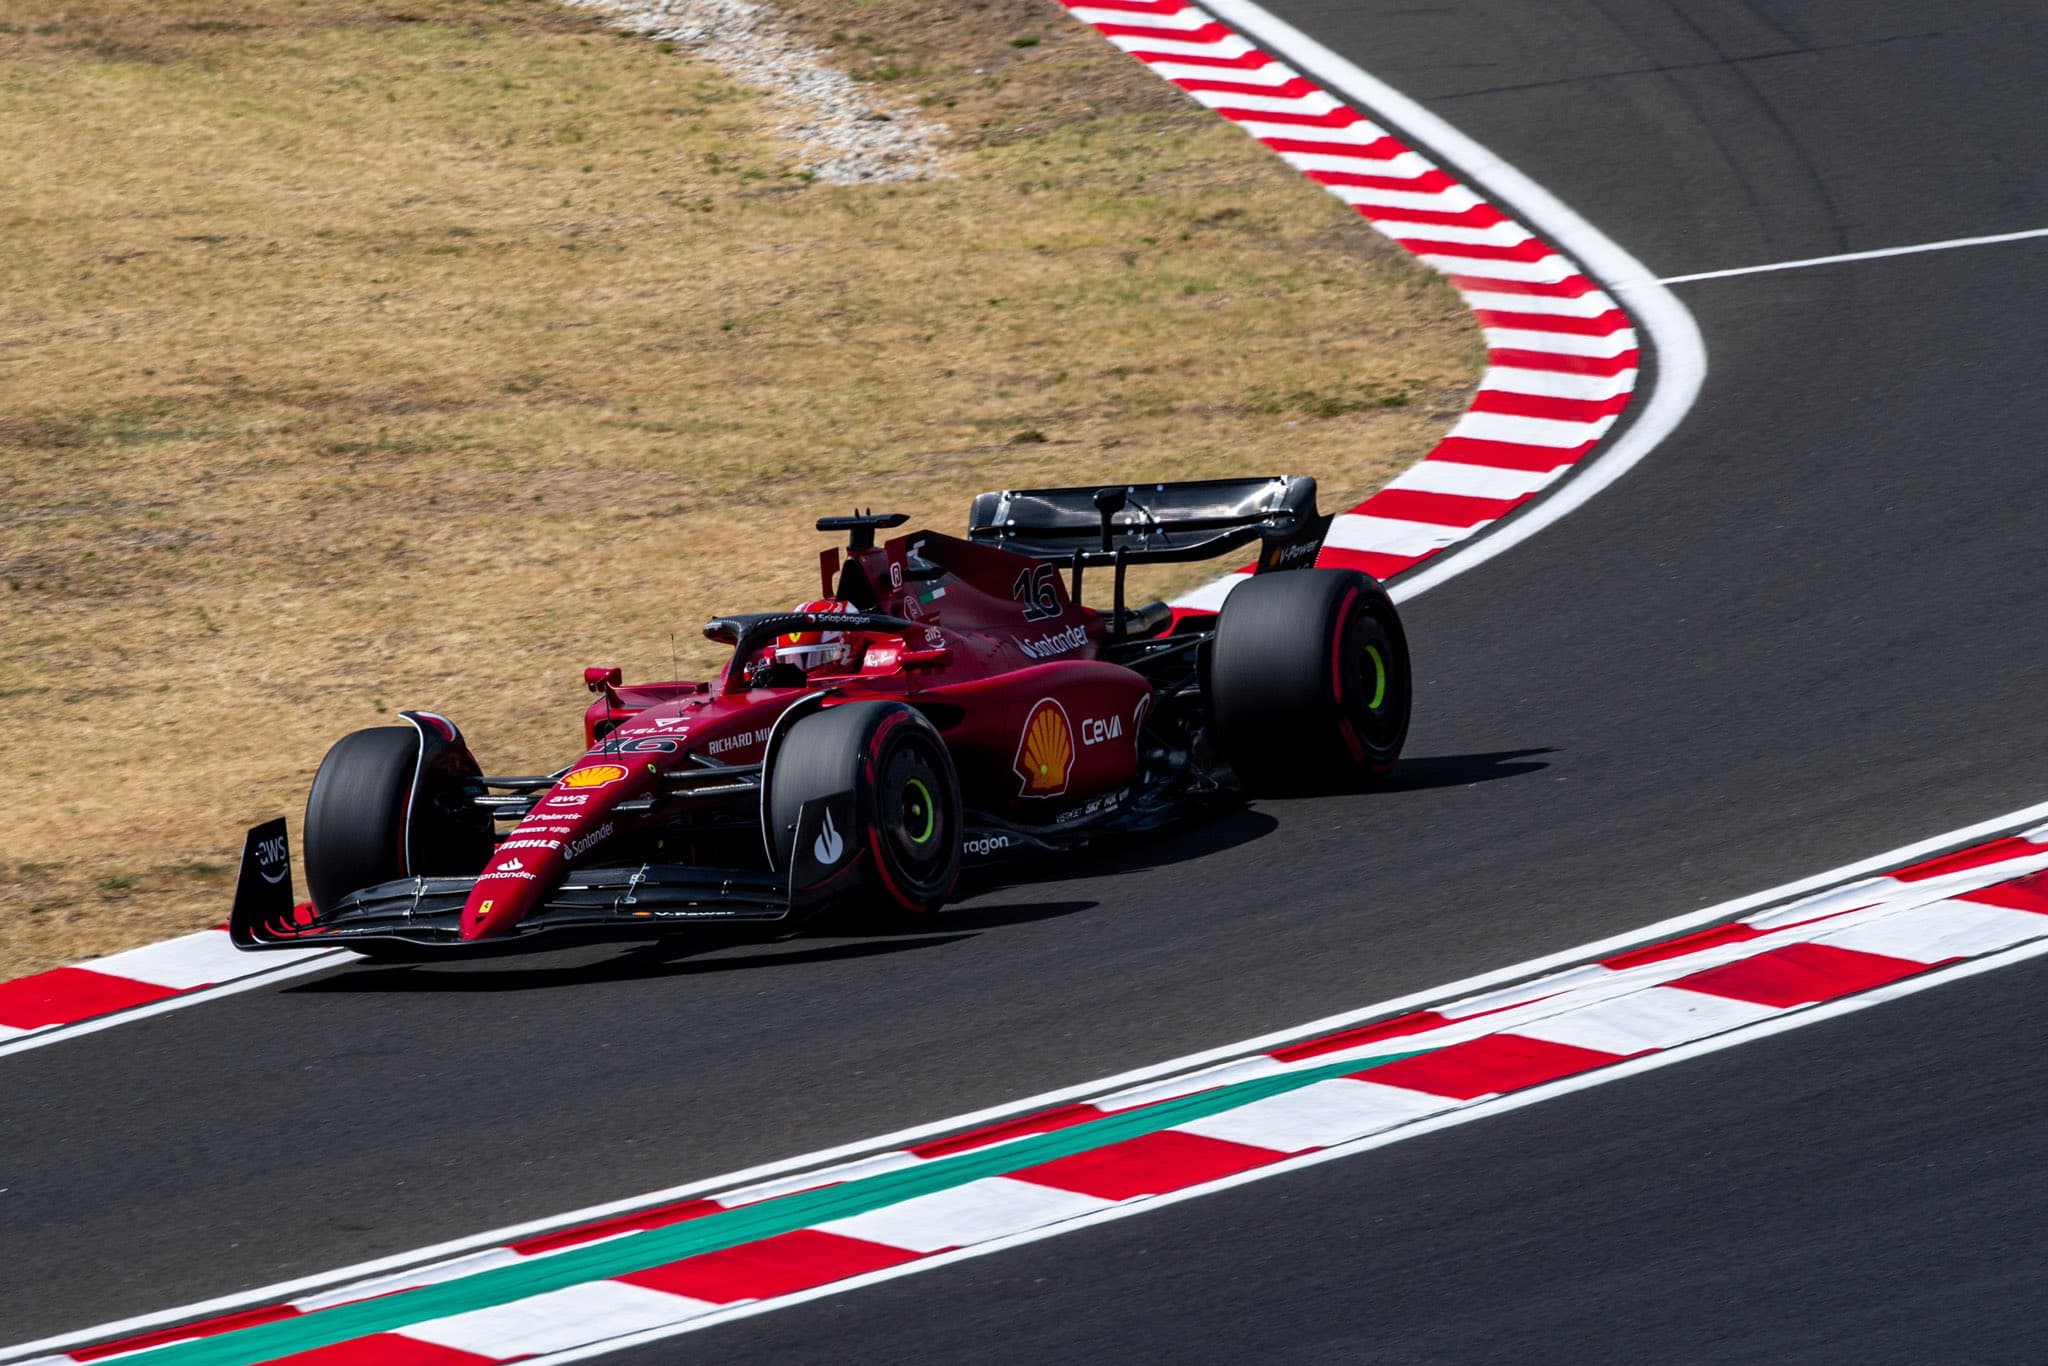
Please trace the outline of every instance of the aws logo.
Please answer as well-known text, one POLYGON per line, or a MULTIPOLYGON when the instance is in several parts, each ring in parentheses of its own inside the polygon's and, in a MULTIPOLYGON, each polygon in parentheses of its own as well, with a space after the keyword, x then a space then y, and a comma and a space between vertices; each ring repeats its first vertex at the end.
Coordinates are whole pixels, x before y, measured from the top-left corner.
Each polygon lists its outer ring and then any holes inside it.
POLYGON ((1056 796, 1066 791, 1072 770, 1075 751, 1073 727, 1067 713, 1057 700, 1046 698, 1038 701, 1027 715, 1013 769, 1022 780, 1021 795, 1032 797, 1056 796))

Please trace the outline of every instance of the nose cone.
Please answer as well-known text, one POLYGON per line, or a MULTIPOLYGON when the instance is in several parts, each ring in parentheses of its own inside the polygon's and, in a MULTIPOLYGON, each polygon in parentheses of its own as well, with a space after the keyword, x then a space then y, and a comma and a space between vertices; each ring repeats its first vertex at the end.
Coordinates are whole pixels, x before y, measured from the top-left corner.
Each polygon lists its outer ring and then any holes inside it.
MULTIPOLYGON (((508 931, 545 897, 558 880, 565 861, 558 848, 552 851, 531 847, 509 850, 502 846, 471 891, 461 919, 461 938, 470 942, 508 931)), ((505 844, 537 845, 543 843, 559 844, 558 840, 527 833, 524 823, 505 844)))
POLYGON ((487 939, 508 933, 558 886, 569 862, 568 849, 608 824, 618 803, 646 792, 657 779, 652 763, 644 759, 593 754, 566 773, 499 846, 468 897, 459 923, 464 941, 487 939))

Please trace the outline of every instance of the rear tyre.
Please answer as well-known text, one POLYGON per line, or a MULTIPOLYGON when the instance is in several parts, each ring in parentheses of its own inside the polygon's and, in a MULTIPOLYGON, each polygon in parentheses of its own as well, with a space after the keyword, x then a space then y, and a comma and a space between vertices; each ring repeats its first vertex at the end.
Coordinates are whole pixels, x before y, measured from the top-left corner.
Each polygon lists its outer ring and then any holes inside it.
POLYGON ((1405 635, 1390 600, 1374 579, 1352 570, 1299 570, 1253 577, 1230 592, 1219 615, 1207 681, 1217 745, 1248 790, 1269 793, 1322 789, 1377 780, 1391 772, 1405 742, 1411 709, 1411 675, 1405 635))
POLYGON ((852 790, 857 826, 852 836, 865 858, 861 884, 837 909, 849 920, 869 928, 901 928, 938 909, 951 896, 960 874, 962 810, 956 773, 943 738, 923 715, 902 703, 873 701, 841 704, 800 717, 777 742, 767 793, 778 867, 791 867, 798 814, 806 802, 852 790))
MULTIPOLYGON (((493 845, 489 824, 466 811, 462 765, 446 761, 421 764, 421 733, 406 726, 366 729, 349 734, 331 748, 315 774, 305 813, 304 842, 307 887, 316 909, 329 910, 352 892, 377 884, 413 876, 461 875, 481 871, 493 845)), ((417 945, 365 943, 351 949, 375 960, 404 961, 433 952, 417 945)))

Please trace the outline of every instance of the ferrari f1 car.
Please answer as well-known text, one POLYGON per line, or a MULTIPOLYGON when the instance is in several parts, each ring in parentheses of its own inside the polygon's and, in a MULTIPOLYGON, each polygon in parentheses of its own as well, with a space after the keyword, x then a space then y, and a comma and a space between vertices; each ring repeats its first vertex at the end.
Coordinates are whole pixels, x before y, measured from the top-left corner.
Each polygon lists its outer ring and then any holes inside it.
POLYGON ((485 776, 454 722, 428 711, 403 712, 405 724, 350 733, 328 752, 312 783, 303 830, 308 903, 294 903, 283 819, 250 831, 230 923, 234 942, 247 950, 342 945, 375 957, 405 957, 552 932, 636 939, 717 922, 800 922, 828 905, 891 919, 933 912, 952 896, 964 865, 1074 848, 1108 834, 1153 828, 1215 798, 1369 783, 1392 770, 1408 730, 1412 682, 1403 626, 1385 589, 1364 572, 1314 567, 1331 519, 1317 512, 1314 479, 1291 477, 984 493, 973 502, 965 540, 926 530, 875 540, 908 520, 898 513, 821 518, 817 528, 848 539, 820 556, 822 598, 790 611, 715 617, 704 631, 733 650, 715 681, 625 684, 618 668, 587 668, 583 755, 543 776, 485 776), (1257 565, 1211 613, 1124 600, 1129 566, 1206 559, 1257 542, 1257 565), (1108 575, 1108 608, 1083 606, 1083 587, 1108 575))

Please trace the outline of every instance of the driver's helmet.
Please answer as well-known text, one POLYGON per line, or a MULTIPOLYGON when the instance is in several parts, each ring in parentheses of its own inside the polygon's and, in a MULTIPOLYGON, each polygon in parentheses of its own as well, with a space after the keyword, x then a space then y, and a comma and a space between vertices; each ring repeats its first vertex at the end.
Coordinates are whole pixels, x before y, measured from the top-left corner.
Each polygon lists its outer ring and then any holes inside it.
MULTIPOLYGON (((772 653, 776 663, 791 665, 806 673, 848 671, 853 663, 853 648, 843 632, 828 630, 792 632, 778 637, 772 653)), ((793 611, 807 613, 852 613, 857 610, 851 602, 835 599, 820 599, 799 604, 793 611)))

